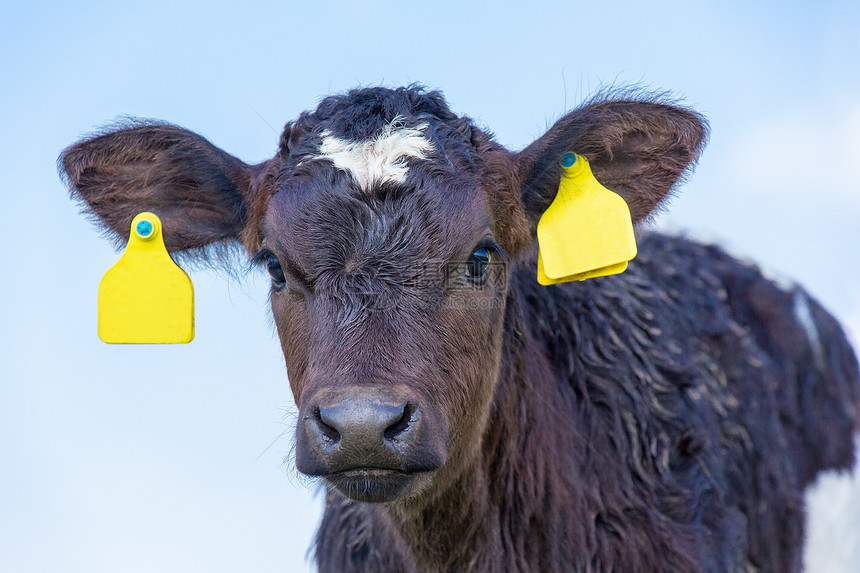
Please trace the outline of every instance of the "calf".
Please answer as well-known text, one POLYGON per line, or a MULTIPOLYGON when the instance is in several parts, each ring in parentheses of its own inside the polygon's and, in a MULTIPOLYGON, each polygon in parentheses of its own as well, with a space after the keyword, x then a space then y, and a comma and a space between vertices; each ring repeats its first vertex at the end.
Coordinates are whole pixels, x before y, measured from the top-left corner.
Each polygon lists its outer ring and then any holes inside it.
POLYGON ((637 93, 597 96, 565 116, 522 152, 509 152, 470 119, 453 114, 439 93, 413 87, 361 89, 323 99, 317 109, 286 125, 275 158, 248 166, 194 133, 163 122, 135 121, 73 144, 59 158, 72 193, 117 236, 126 239, 134 215, 151 210, 161 217, 168 250, 202 252, 211 245, 238 241, 272 275, 271 304, 297 409, 296 464, 302 473, 322 477, 327 488, 325 513, 316 539, 316 559, 321 571, 708 571, 800 571, 804 529, 803 491, 821 470, 851 468, 860 384, 857 361, 838 323, 800 287, 782 288, 720 249, 680 238, 640 232, 639 255, 621 275, 544 287, 536 284, 536 224, 559 190, 562 155, 572 150, 588 159, 598 180, 627 200, 635 224, 645 222, 697 159, 708 133, 703 117, 670 101, 637 93))

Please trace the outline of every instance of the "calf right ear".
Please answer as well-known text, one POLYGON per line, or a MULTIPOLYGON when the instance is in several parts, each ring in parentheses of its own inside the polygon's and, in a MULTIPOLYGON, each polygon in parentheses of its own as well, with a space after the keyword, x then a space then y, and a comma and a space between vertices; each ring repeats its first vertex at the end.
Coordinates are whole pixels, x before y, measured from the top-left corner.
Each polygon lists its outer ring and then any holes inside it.
POLYGON ((242 240, 250 250, 257 232, 248 229, 260 215, 258 183, 267 164, 251 166, 225 152, 197 134, 170 124, 136 120, 115 130, 82 140, 63 150, 58 162, 73 197, 84 201, 87 210, 95 215, 105 227, 118 237, 128 238, 132 220, 139 212, 152 211, 162 220, 166 248, 171 251, 198 249, 219 241, 242 240))

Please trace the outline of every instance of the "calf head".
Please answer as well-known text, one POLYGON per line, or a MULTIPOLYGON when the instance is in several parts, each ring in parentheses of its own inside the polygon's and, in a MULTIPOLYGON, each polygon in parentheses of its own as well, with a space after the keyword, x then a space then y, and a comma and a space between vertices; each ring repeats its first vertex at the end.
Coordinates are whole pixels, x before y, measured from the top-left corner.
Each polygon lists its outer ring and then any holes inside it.
POLYGON ((649 98, 596 98, 563 117, 548 132, 519 153, 507 151, 468 118, 452 114, 439 93, 413 88, 370 88, 324 99, 316 110, 286 124, 275 158, 249 166, 186 129, 159 122, 133 122, 76 143, 64 151, 59 160, 73 194, 117 236, 127 238, 132 217, 149 210, 161 217, 168 250, 193 252, 221 242, 238 241, 272 275, 271 305, 299 413, 295 457, 299 471, 326 479, 347 496, 360 501, 387 502, 418 497, 441 486, 477 453, 490 411, 502 359, 505 309, 511 266, 533 256, 536 223, 559 189, 561 155, 571 150, 587 157, 597 178, 626 199, 636 223, 649 216, 696 157, 707 134, 703 119, 691 111, 649 98))

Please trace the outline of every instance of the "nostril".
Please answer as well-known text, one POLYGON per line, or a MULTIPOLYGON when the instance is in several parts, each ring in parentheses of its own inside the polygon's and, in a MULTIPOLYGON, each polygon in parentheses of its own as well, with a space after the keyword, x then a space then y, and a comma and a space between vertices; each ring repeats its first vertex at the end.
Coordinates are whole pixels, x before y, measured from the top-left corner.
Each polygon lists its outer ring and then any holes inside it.
POLYGON ((403 406, 402 415, 384 430, 383 435, 385 440, 391 441, 396 439, 398 435, 399 435, 409 428, 411 424, 417 420, 417 405, 410 403, 408 403, 403 406))
POLYGON ((337 445, 348 450, 370 450, 381 447, 391 447, 394 441, 405 441, 418 420, 418 404, 408 402, 390 403, 370 399, 356 400, 344 400, 331 405, 322 405, 309 409, 307 416, 312 428, 318 439, 331 446, 337 445))
POLYGON ((325 414, 320 411, 322 410, 318 407, 313 409, 313 417, 325 438, 333 442, 338 442, 341 437, 339 431, 325 419, 325 414))

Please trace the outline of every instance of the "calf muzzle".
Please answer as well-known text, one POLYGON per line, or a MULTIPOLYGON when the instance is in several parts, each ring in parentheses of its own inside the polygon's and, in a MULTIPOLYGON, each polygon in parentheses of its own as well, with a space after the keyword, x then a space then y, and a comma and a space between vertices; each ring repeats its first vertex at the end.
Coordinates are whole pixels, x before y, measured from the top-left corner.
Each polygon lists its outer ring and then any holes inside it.
POLYGON ((394 400, 371 396, 357 397, 346 396, 315 404, 302 409, 297 429, 296 452, 297 467, 302 473, 323 477, 347 496, 360 501, 392 501, 407 492, 416 474, 435 470, 444 463, 446 456, 447 434, 443 426, 413 400, 394 400))

